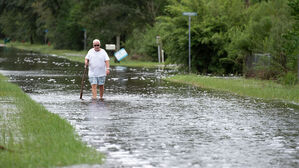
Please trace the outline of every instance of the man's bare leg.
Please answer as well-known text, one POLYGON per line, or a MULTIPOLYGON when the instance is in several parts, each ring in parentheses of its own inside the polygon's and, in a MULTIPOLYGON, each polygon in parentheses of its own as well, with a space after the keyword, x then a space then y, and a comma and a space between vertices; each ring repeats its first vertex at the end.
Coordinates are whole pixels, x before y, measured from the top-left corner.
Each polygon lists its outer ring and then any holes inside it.
POLYGON ((99 90, 100 94, 99 92, 100 96, 100 100, 103 100, 104 86, 105 85, 99 85, 99 90))
POLYGON ((97 95, 97 86, 98 85, 94 84, 92 86, 92 99, 96 99, 97 95))

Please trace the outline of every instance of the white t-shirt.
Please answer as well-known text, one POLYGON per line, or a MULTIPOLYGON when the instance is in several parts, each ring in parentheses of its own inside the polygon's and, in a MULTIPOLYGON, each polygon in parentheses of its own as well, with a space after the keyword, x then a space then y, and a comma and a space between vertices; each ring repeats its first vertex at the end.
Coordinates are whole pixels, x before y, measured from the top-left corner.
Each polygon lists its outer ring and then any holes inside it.
POLYGON ((106 66, 105 61, 110 60, 108 55, 106 51, 105 50, 101 48, 100 51, 95 51, 94 48, 91 48, 88 52, 85 58, 89 60, 89 69, 88 76, 91 77, 99 77, 106 76, 106 66))

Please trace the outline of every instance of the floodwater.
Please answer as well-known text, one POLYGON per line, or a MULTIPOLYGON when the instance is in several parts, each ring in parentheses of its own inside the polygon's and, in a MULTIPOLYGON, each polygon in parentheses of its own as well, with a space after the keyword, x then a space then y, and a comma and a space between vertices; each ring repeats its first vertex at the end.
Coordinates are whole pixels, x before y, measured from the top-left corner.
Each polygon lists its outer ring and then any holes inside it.
POLYGON ((107 77, 105 88, 104 101, 92 101, 90 87, 87 81, 83 95, 84 100, 79 100, 81 79, 84 64, 71 62, 62 58, 0 47, 0 73, 9 77, 10 81, 17 84, 36 101, 42 104, 51 112, 59 115, 69 121, 75 128, 82 140, 107 156, 105 164, 99 167, 116 167, 129 168, 133 167, 156 168, 238 167, 268 168, 277 167, 299 167, 299 109, 279 102, 268 102, 257 99, 240 97, 230 94, 194 88, 190 86, 171 83, 163 81, 162 78, 177 73, 172 70, 167 70, 123 67, 119 66, 112 67, 111 75, 107 77))

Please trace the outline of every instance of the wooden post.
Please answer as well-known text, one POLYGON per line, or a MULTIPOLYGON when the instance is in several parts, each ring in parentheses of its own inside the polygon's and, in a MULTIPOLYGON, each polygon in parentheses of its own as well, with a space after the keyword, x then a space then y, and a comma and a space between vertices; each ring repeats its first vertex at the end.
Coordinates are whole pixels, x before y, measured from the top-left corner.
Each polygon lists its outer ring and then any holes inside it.
POLYGON ((160 36, 158 36, 160 35, 156 36, 156 43, 158 46, 158 61, 160 64, 161 60, 161 51, 160 40, 160 36))
MULTIPOLYGON (((120 50, 120 35, 117 35, 116 38, 116 52, 120 50)), ((114 61, 115 63, 119 63, 121 61, 118 61, 115 57, 114 61)))
POLYGON ((299 80, 299 53, 298 55, 297 58, 298 56, 297 61, 297 72, 298 82, 299 80))
POLYGON ((116 51, 119 51, 120 49, 120 35, 117 35, 116 40, 116 51))
POLYGON ((164 59, 163 46, 162 39, 160 39, 160 52, 161 58, 161 62, 164 63, 164 59))

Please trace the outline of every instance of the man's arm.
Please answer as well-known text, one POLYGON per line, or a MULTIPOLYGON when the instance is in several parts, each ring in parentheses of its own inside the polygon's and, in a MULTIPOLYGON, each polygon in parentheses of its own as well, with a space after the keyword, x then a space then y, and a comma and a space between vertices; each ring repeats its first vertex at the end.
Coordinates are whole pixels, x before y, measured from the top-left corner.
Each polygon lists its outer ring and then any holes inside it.
POLYGON ((105 61, 106 67, 106 74, 107 76, 110 72, 110 67, 109 60, 107 60, 105 61))
POLYGON ((89 63, 89 60, 85 58, 85 69, 88 65, 89 63))

